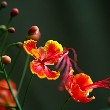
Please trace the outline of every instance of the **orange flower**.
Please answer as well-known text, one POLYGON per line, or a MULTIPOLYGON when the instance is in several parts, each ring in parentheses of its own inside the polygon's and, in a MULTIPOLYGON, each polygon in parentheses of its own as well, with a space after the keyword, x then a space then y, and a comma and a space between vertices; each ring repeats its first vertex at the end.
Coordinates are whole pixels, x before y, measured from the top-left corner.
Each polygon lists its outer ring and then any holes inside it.
POLYGON ((76 102, 80 102, 85 103, 89 102, 94 99, 96 98, 94 96, 89 98, 89 96, 88 98, 90 91, 91 93, 93 89, 96 88, 102 87, 105 88, 109 88, 110 90, 110 77, 100 81, 96 82, 93 83, 90 77, 89 75, 88 77, 88 75, 84 73, 80 73, 75 75, 73 75, 73 70, 74 69, 70 68, 70 71, 64 83, 66 89, 71 96, 76 102))
POLYGON ((60 74, 60 72, 52 71, 46 66, 49 65, 53 65, 57 63, 58 59, 62 56, 63 52, 63 48, 62 45, 57 42, 58 41, 49 40, 46 42, 44 47, 40 47, 38 48, 36 47, 37 41, 35 41, 31 39, 31 40, 24 41, 24 42, 23 46, 25 50, 27 53, 35 58, 36 59, 31 62, 30 63, 30 69, 32 73, 37 75, 40 78, 46 78, 50 80, 54 80, 58 78, 60 74))
MULTIPOLYGON (((13 110, 10 108, 6 106, 11 106, 15 107, 16 105, 16 104, 11 93, 10 93, 8 85, 6 81, 7 80, 1 80, 0 83, 0 110, 13 110)), ((15 95, 17 94, 16 87, 15 83, 10 80, 10 84, 15 95)))

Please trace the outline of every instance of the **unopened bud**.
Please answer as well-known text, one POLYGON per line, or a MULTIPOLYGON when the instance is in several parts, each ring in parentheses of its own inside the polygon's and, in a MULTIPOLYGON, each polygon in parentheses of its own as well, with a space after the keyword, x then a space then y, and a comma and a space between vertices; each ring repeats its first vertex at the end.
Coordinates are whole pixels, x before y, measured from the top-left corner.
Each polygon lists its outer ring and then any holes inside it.
POLYGON ((41 35, 41 34, 38 27, 36 26, 32 26, 28 31, 28 36, 29 34, 28 38, 30 39, 34 39, 32 40, 38 41, 40 39, 41 35))
POLYGON ((1 7, 4 8, 8 5, 6 1, 2 1, 1 3, 1 7))
POLYGON ((14 27, 10 27, 9 29, 8 27, 8 32, 13 33, 15 32, 15 28, 14 27))
POLYGON ((22 48, 23 48, 23 43, 21 42, 17 42, 17 47, 22 48))
POLYGON ((2 31, 6 31, 7 29, 8 28, 4 25, 0 25, 0 30, 2 31))
POLYGON ((11 17, 14 17, 18 15, 19 14, 19 10, 17 8, 13 8, 10 13, 11 17))
POLYGON ((11 63, 11 58, 9 56, 5 55, 1 57, 1 59, 2 63, 6 65, 10 63, 11 63))
POLYGON ((28 35, 38 34, 37 33, 39 32, 39 28, 36 26, 32 26, 28 31, 28 35))
POLYGON ((41 35, 39 31, 37 34, 31 35, 28 36, 29 39, 34 39, 32 40, 38 41, 41 37, 41 35))

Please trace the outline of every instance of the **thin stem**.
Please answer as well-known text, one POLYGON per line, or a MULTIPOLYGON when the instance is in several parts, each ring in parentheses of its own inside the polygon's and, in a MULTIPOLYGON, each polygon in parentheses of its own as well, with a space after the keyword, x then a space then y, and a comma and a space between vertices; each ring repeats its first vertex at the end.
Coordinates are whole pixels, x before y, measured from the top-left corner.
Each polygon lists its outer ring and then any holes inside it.
MULTIPOLYGON (((4 37, 3 42, 1 48, 1 54, 0 55, 2 55, 3 50, 5 46, 6 40, 8 36, 8 30, 6 30, 4 33, 4 37)), ((7 25, 7 29, 10 27, 12 23, 12 17, 10 17, 10 18, 7 25)))
POLYGON ((28 54, 26 60, 23 71, 20 82, 18 89, 18 96, 20 91, 21 89, 21 85, 22 87, 23 82, 26 72, 28 65, 30 56, 28 54))
POLYGON ((28 86, 27 86, 25 94, 22 105, 22 108, 24 108, 24 104, 28 94, 29 88, 31 84, 34 74, 32 74, 30 79, 28 83, 28 86))
POLYGON ((2 51, 2 55, 4 55, 6 53, 7 49, 11 47, 12 46, 18 45, 16 44, 18 43, 13 43, 11 44, 10 44, 6 47, 5 48, 3 52, 2 51))
POLYGON ((1 57, 2 55, 2 54, 6 41, 8 34, 7 30, 4 34, 4 37, 3 42, 1 46, 1 57))
POLYGON ((65 106, 67 103, 71 98, 71 96, 69 96, 69 97, 63 104, 61 108, 61 110, 64 110, 65 106))
POLYGON ((0 66, 2 67, 5 77, 6 80, 9 87, 9 89, 17 105, 17 107, 19 110, 23 110, 22 109, 19 102, 17 98, 14 94, 12 88, 10 84, 10 80, 9 79, 6 71, 4 67, 5 66, 1 64, 3 63, 0 63, 1 65, 0 66))

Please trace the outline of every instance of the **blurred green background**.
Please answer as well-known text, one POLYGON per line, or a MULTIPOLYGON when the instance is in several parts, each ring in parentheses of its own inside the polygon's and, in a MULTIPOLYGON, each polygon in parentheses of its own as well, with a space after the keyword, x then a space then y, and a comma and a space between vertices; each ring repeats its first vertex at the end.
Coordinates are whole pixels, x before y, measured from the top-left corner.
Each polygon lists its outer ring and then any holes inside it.
MULTIPOLYGON (((0 24, 7 24, 10 14, 10 10, 16 6, 20 12, 18 17, 14 18, 12 26, 16 27, 16 33, 12 34, 9 34, 8 41, 7 43, 10 43, 19 41, 23 41, 26 35, 28 30, 32 25, 36 25, 39 27, 41 34, 41 39, 38 43, 39 46, 43 46, 46 41, 50 39, 56 40, 62 44, 63 46, 75 48, 78 56, 78 64, 81 69, 86 73, 90 75, 94 82, 106 78, 110 76, 110 0, 7 0, 8 4, 8 7, 0 12, 0 24)), ((46 79, 40 79, 36 76, 33 80, 29 91, 29 95, 26 101, 25 110, 60 110, 61 106, 68 97, 67 91, 59 92, 58 90, 58 86, 60 82, 60 78, 55 81, 49 81, 46 79)), ((89 96, 95 95, 96 99, 89 103, 85 104, 74 102, 74 100, 70 100, 66 106, 64 110, 99 110, 107 107, 107 99, 110 95, 110 90, 99 88, 101 89, 95 89, 89 96)), ((12 78, 18 85, 20 78, 22 71, 26 57, 25 51, 21 56, 14 71, 12 78)), ((30 70, 28 69, 22 89, 20 98, 22 99, 24 91, 31 74, 30 70)), ((7 54, 11 56, 14 59, 18 49, 13 47, 9 50, 7 54)))

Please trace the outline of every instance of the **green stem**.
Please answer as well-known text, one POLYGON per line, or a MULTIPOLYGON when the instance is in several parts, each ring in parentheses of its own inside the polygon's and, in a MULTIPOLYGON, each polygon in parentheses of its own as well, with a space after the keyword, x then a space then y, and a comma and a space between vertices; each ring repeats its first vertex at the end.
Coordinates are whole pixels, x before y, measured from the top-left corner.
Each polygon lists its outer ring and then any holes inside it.
POLYGON ((3 56, 6 52, 6 50, 12 46, 18 45, 16 44, 18 43, 14 43, 10 44, 6 47, 5 48, 3 52, 2 53, 3 56))
POLYGON ((22 108, 24 108, 24 104, 27 97, 29 88, 31 84, 33 76, 35 75, 33 74, 32 74, 30 79, 28 83, 28 85, 26 89, 26 90, 23 101, 22 106, 22 108))
POLYGON ((18 99, 14 94, 12 88, 10 84, 10 80, 9 79, 6 71, 4 67, 4 64, 3 66, 1 62, 0 65, 1 66, 5 76, 5 78, 9 87, 9 89, 17 105, 18 110, 22 110, 22 109, 18 100, 18 99))
POLYGON ((1 51, 0 55, 2 56, 2 54, 6 41, 8 34, 7 30, 4 34, 4 37, 3 42, 0 49, 1 49, 0 53, 1 51))
POLYGON ((20 81, 20 83, 18 89, 18 96, 20 91, 21 89, 21 85, 22 87, 23 82, 26 72, 28 65, 30 56, 28 54, 26 60, 23 71, 20 81))
POLYGON ((71 98, 71 96, 69 96, 69 97, 63 104, 61 108, 61 110, 64 110, 65 106, 67 103, 71 98))
MULTIPOLYGON (((8 30, 4 32, 4 37, 3 42, 1 48, 1 54, 0 54, 1 56, 4 49, 7 37, 8 37, 8 30)), ((12 17, 10 17, 10 18, 7 25, 7 29, 11 26, 12 22, 12 17)))

